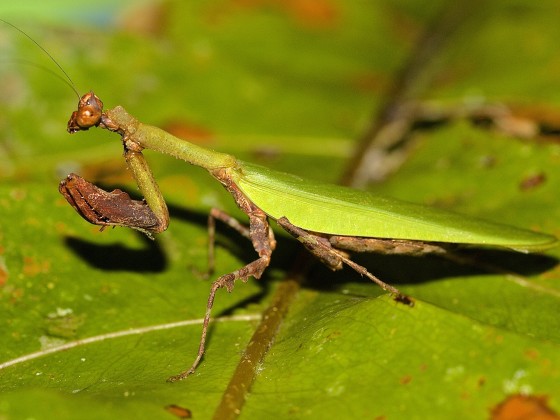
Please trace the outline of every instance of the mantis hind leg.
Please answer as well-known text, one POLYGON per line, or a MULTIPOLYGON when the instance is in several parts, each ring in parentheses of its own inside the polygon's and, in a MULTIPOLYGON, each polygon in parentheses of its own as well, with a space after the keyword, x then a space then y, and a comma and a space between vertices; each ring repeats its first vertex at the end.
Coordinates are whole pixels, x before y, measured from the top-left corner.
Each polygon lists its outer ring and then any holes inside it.
POLYGON ((407 296, 403 294, 396 288, 384 282, 380 279, 372 274, 364 267, 354 262, 346 255, 333 247, 327 238, 309 232, 290 223, 286 217, 282 217, 276 220, 280 226, 304 245, 311 253, 328 267, 333 270, 340 270, 344 263, 363 276, 365 276, 385 290, 393 294, 397 300, 412 306, 412 301, 407 296))
POLYGON ((219 210, 213 209, 209 216, 209 232, 212 231, 212 237, 210 238, 213 260, 213 249, 215 222, 216 219, 222 221, 237 231, 243 236, 251 240, 254 248, 258 252, 259 258, 239 269, 230 273, 221 276, 212 283, 204 318, 201 339, 199 345, 199 349, 195 360, 190 368, 180 373, 169 378, 168 381, 173 382, 183 379, 193 373, 204 355, 206 339, 213 305, 216 294, 219 289, 224 288, 230 293, 233 288, 236 280, 240 279, 245 282, 250 277, 260 278, 270 262, 271 255, 275 247, 276 243, 268 222, 266 214, 252 205, 245 209, 249 217, 249 227, 243 225, 238 222, 227 214, 219 210))

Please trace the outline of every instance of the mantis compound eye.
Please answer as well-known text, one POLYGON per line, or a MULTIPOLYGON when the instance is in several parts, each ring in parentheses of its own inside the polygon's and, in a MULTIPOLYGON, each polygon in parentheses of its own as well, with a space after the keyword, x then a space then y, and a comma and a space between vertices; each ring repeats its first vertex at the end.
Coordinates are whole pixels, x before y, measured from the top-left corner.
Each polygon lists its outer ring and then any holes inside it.
POLYGON ((81 130, 86 130, 91 127, 99 125, 102 116, 103 106, 103 102, 92 92, 88 92, 79 99, 78 110, 73 112, 68 124, 67 129, 69 133, 74 133, 81 130))

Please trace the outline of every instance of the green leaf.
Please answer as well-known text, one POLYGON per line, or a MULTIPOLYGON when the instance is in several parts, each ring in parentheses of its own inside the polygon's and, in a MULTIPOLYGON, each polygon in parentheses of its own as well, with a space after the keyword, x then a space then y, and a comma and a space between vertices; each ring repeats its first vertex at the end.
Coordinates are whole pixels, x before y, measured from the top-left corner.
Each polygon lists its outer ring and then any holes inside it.
MULTIPOLYGON (((258 369, 244 406, 237 405, 243 418, 380 418, 484 418, 507 397, 519 393, 548 397, 550 408, 559 412, 560 339, 558 249, 540 256, 476 249, 465 253, 475 263, 464 265, 442 259, 359 255, 357 261, 416 300, 413 309, 398 303, 348 269, 334 274, 319 265, 313 266, 300 290, 287 280, 302 248, 281 232, 270 269, 261 280, 237 284, 232 294, 219 291, 213 314, 222 321, 212 324, 206 355, 195 374, 180 383, 168 384, 165 378, 189 367, 195 357, 210 284, 199 274, 206 269, 206 218, 210 207, 217 206, 246 221, 226 192, 202 170, 154 153, 145 153, 171 209, 171 227, 153 242, 125 228, 100 231, 80 219, 57 192, 57 182, 72 171, 109 189, 117 187, 137 192, 124 166, 118 136, 98 130, 67 136, 64 128, 77 99, 49 73, 20 62, 24 59, 59 71, 29 40, 6 26, 0 27, 2 51, 0 101, 0 311, 0 418, 174 418, 185 408, 196 418, 213 417, 229 384, 242 384, 238 364, 269 304, 284 300, 287 314, 280 327, 258 344, 270 349, 262 361, 251 361, 258 369), (487 266, 509 272, 500 275, 487 266)), ((336 182, 372 117, 383 105, 385 91, 416 47, 416 40, 438 14, 442 2, 395 1, 376 6, 367 2, 235 2, 216 0, 157 3, 134 12, 119 10, 83 21, 75 5, 66 3, 63 11, 75 10, 75 19, 46 24, 21 17, 15 21, 58 60, 80 89, 94 89, 109 108, 121 104, 142 121, 187 136, 203 146, 237 155, 240 159, 325 182, 336 182)), ((370 191, 558 235, 559 147, 549 135, 523 140, 460 120, 411 133, 416 143, 406 162, 384 183, 369 187, 370 191)), ((512 1, 485 2, 435 56, 419 96, 443 106, 481 100, 525 106, 524 120, 553 128, 559 103, 556 54, 559 26, 555 2, 512 1)), ((216 274, 232 272, 256 257, 249 243, 220 227, 216 274)))

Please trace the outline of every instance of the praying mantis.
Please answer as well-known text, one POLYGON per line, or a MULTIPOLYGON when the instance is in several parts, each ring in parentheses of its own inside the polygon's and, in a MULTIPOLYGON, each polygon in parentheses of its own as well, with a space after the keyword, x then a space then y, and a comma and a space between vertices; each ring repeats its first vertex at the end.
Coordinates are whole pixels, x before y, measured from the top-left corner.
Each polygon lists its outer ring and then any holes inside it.
POLYGON ((412 305, 412 301, 396 288, 384 282, 350 259, 348 252, 372 252, 413 255, 431 254, 446 255, 454 245, 476 245, 500 247, 523 252, 541 251, 556 245, 557 239, 553 236, 495 223, 334 185, 322 184, 239 160, 231 155, 210 150, 176 137, 156 127, 142 124, 120 106, 103 111, 103 103, 92 91, 80 97, 77 109, 68 121, 68 132, 73 133, 97 127, 117 133, 122 139, 125 160, 143 196, 144 200, 133 200, 123 190, 105 191, 75 174, 71 174, 59 184, 59 190, 73 208, 88 222, 102 226, 124 226, 143 232, 150 237, 165 230, 170 222, 167 206, 142 152, 145 148, 170 155, 207 170, 231 195, 239 208, 248 216, 249 226, 244 225, 220 209, 211 209, 208 219, 210 270, 213 265, 213 240, 216 221, 225 223, 251 242, 259 258, 232 272, 218 277, 211 286, 205 313, 198 353, 191 367, 168 379, 172 382, 183 379, 195 371, 204 354, 212 307, 218 290, 224 288, 231 292, 237 280, 247 281, 249 277, 260 278, 270 263, 276 243, 269 221, 273 221, 297 240, 314 256, 333 271, 347 265, 393 295, 397 301, 412 305))
POLYGON ((158 128, 142 124, 120 107, 104 111, 102 102, 92 91, 80 97, 67 74, 52 56, 22 30, 0 19, 30 39, 52 60, 65 75, 79 99, 77 111, 73 113, 68 125, 70 134, 96 127, 117 133, 122 138, 125 159, 145 200, 133 200, 124 192, 118 190, 107 192, 73 173, 60 183, 59 190, 76 211, 87 221, 100 226, 122 226, 135 229, 151 237, 167 229, 169 216, 165 201, 142 153, 142 149, 150 149, 182 159, 191 164, 206 169, 232 196, 237 205, 250 218, 248 227, 219 209, 211 209, 208 220, 210 269, 213 269, 215 222, 221 221, 252 242, 259 257, 236 271, 222 275, 211 284, 198 352, 190 368, 168 379, 172 382, 183 379, 194 372, 203 357, 213 303, 218 289, 232 290, 237 280, 247 281, 249 277, 260 278, 269 265, 276 243, 269 221, 273 220, 330 269, 339 271, 345 264, 393 295, 398 301, 412 306, 412 300, 392 286, 384 282, 350 259, 348 252, 375 252, 389 254, 421 255, 429 253, 445 256, 458 244, 502 247, 524 252, 540 251, 556 245, 557 239, 552 236, 498 224, 337 186, 321 184, 238 160, 234 156, 209 150, 175 137, 158 128))

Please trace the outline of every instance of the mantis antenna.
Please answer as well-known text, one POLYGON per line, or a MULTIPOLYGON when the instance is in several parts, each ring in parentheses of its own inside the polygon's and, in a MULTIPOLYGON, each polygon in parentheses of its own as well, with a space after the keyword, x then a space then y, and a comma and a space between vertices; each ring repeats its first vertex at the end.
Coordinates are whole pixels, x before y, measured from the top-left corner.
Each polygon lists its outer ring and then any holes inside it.
POLYGON ((78 98, 81 98, 79 94, 74 83, 67 73, 63 68, 45 48, 43 47, 29 35, 24 31, 6 20, 0 19, 0 21, 16 30, 22 34, 26 37, 48 56, 51 61, 57 66, 64 75, 66 77, 67 81, 63 78, 62 79, 74 92, 78 98))

